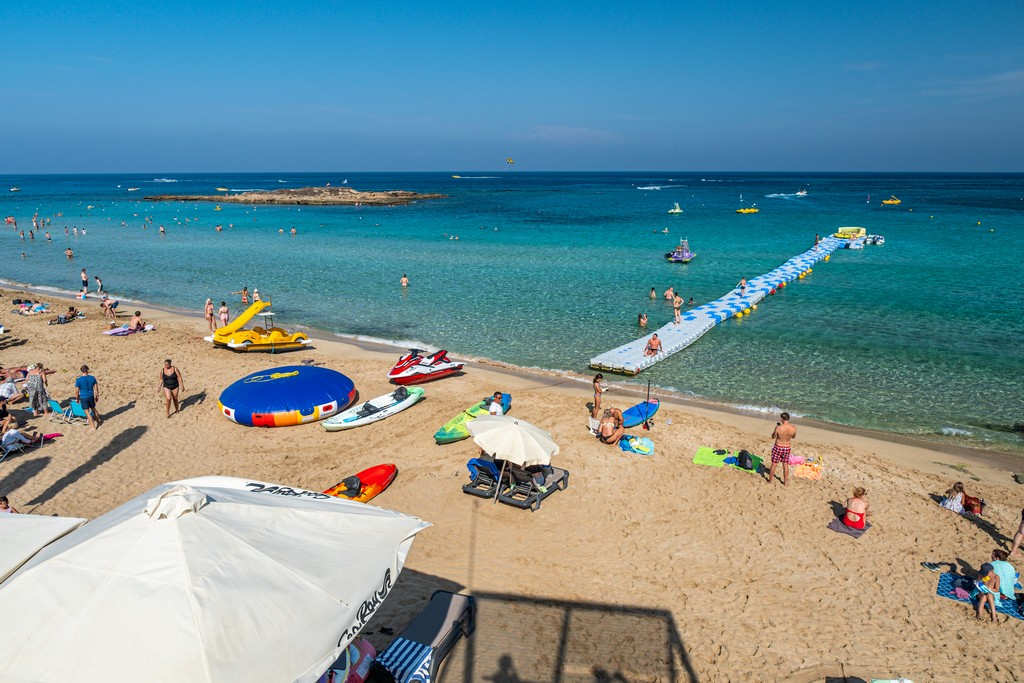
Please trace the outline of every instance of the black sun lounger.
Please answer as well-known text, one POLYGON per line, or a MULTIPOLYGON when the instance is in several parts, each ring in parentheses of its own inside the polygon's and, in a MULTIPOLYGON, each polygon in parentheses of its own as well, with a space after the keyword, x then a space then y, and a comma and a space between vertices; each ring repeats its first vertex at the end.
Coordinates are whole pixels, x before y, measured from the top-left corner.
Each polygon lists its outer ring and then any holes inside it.
POLYGON ((463 486, 463 491, 468 494, 486 498, 494 498, 497 491, 498 481, 501 475, 494 462, 480 458, 472 458, 466 463, 471 477, 471 482, 463 486))
POLYGON ((499 501, 518 508, 534 511, 539 508, 542 501, 556 491, 565 489, 568 485, 569 472, 560 468, 550 467, 543 484, 539 485, 532 474, 521 467, 510 465, 509 469, 512 479, 512 487, 497 495, 499 501))
POLYGON ((461 636, 469 636, 474 629, 476 606, 474 597, 445 591, 435 591, 427 605, 404 631, 378 656, 373 669, 375 680, 389 680, 388 675, 398 683, 430 683, 436 679, 441 663, 453 648, 461 636))

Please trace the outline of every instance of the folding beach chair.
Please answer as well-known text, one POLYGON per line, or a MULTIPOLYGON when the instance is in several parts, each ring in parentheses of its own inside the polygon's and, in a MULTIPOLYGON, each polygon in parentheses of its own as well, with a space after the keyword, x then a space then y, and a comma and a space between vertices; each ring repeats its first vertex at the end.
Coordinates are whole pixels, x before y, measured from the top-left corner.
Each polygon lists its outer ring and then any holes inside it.
POLYGON ((70 424, 72 421, 72 410, 70 406, 66 408, 62 408, 56 400, 50 399, 48 403, 51 410, 49 421, 64 424, 70 424))
POLYGON ((588 429, 591 434, 595 436, 599 435, 600 427, 600 421, 596 418, 592 417, 588 417, 588 429))
POLYGON ((444 591, 435 591, 427 605, 412 622, 378 657, 371 671, 386 680, 389 676, 399 683, 430 683, 435 681, 442 662, 463 635, 468 638, 474 630, 476 606, 475 599, 471 596, 444 591), (382 675, 380 669, 387 673, 382 675))
POLYGON ((68 423, 76 422, 86 424, 88 423, 88 416, 80 402, 76 400, 71 400, 69 403, 69 408, 71 412, 71 416, 68 423))

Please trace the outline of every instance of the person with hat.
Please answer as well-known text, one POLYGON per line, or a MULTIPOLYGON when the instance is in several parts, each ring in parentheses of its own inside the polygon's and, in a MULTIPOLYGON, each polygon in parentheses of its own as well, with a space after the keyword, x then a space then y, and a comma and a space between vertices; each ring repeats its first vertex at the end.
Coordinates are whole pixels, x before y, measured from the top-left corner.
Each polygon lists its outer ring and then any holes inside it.
POLYGON ((261 299, 258 288, 254 288, 253 293, 253 302, 259 302, 262 300, 261 299))

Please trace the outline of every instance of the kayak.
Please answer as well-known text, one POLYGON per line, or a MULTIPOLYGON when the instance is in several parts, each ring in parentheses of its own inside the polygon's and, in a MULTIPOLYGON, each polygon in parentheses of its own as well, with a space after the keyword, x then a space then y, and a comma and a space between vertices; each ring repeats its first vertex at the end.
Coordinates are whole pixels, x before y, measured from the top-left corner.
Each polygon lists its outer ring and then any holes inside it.
MULTIPOLYGON (((469 438, 468 423, 479 416, 489 414, 489 407, 492 397, 487 397, 482 401, 463 411, 437 430, 434 436, 436 443, 440 445, 454 442, 469 438)), ((511 394, 503 393, 502 400, 503 414, 507 414, 511 404, 511 394)))
POLYGON ((393 464, 379 464, 362 471, 353 476, 346 478, 334 486, 324 491, 323 493, 356 502, 366 502, 372 499, 388 487, 397 475, 397 467, 393 464))
POLYGON ((338 431, 361 426, 385 419, 412 406, 424 396, 424 390, 419 387, 408 387, 400 386, 395 391, 362 403, 329 418, 320 424, 328 431, 338 431))
POLYGON ((623 426, 626 428, 635 427, 648 420, 655 414, 660 406, 660 400, 656 398, 635 405, 623 412, 623 426))

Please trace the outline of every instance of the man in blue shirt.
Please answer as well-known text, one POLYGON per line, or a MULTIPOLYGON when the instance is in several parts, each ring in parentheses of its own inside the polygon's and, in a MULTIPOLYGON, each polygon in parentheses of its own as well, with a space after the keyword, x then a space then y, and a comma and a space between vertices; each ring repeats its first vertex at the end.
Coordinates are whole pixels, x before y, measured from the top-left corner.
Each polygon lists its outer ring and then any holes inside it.
POLYGON ((75 380, 76 394, 77 399, 87 414, 88 423, 95 431, 101 423, 96 410, 96 403, 98 399, 98 382, 95 377, 89 374, 89 369, 86 364, 81 367, 81 375, 75 380))

